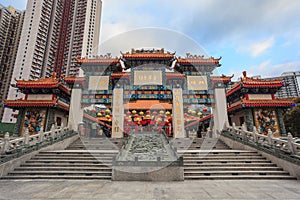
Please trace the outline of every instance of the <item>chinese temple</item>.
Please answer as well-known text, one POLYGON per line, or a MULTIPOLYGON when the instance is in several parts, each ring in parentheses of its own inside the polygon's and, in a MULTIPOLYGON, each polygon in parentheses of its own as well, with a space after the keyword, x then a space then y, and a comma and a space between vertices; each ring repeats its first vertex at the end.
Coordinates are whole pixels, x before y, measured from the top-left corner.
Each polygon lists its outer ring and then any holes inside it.
POLYGON ((247 129, 252 131, 254 125, 261 134, 267 134, 269 129, 271 130, 274 136, 285 135, 286 133, 283 120, 284 109, 294 106, 294 101, 286 99, 276 99, 275 94, 280 88, 284 86, 284 82, 280 79, 276 80, 267 80, 251 78, 247 77, 246 72, 243 72, 243 76, 232 88, 228 90, 226 95, 228 104, 228 111, 229 119, 230 123, 234 123, 239 126, 246 122, 247 129))
MULTIPOLYGON (((122 53, 121 57, 117 57, 113 58, 110 54, 103 56, 99 56, 93 59, 78 59, 79 68, 83 70, 85 74, 85 80, 78 80, 84 85, 82 93, 81 105, 84 107, 100 104, 105 106, 110 112, 98 110, 97 116, 100 122, 109 122, 113 130, 114 119, 114 99, 122 99, 118 104, 123 104, 115 110, 123 110, 123 116, 126 115, 123 127, 127 124, 135 123, 141 125, 148 125, 152 123, 150 119, 155 119, 156 123, 159 121, 174 130, 174 122, 172 122, 172 117, 177 119, 179 129, 184 133, 184 124, 188 122, 196 121, 211 114, 211 109, 214 99, 214 92, 213 88, 216 83, 222 83, 231 77, 211 77, 213 70, 221 66, 220 62, 220 58, 207 57, 188 54, 185 58, 177 57, 172 53, 168 52, 163 49, 141 50, 132 49, 131 52, 122 53), (194 110, 190 108, 193 105, 202 105, 202 107, 194 110), (122 95, 117 97, 114 92, 121 89, 122 95), (176 103, 175 100, 182 101, 176 103), (182 108, 179 107, 182 103, 182 108)), ((73 84, 76 78, 65 77, 65 81, 69 84, 73 84)), ((117 123, 121 123, 122 119, 120 117, 117 123)))
POLYGON ((71 92, 69 88, 58 78, 56 78, 56 74, 53 72, 53 76, 49 78, 42 78, 38 80, 16 80, 16 84, 15 87, 23 93, 24 97, 20 99, 12 100, 5 100, 5 106, 12 109, 20 111, 17 116, 17 123, 15 132, 21 135, 24 133, 24 128, 28 126, 29 134, 35 134, 42 130, 48 132, 53 124, 60 126, 63 124, 67 126, 71 92))
POLYGON ((135 109, 140 110, 146 110, 159 103, 163 103, 165 109, 170 110, 173 108, 171 103, 172 97, 171 91, 174 86, 179 85, 184 89, 184 97, 185 107, 189 107, 191 103, 201 103, 210 105, 212 100, 212 94, 210 88, 210 74, 215 68, 220 66, 219 59, 198 57, 190 56, 186 58, 176 58, 174 53, 165 52, 163 50, 132 50, 132 52, 123 53, 121 58, 111 58, 109 55, 100 57, 96 59, 79 59, 78 62, 84 71, 86 76, 87 88, 83 93, 82 100, 82 104, 91 104, 100 103, 110 107, 112 102, 112 91, 117 85, 121 85, 124 89, 124 98, 126 103, 125 108, 131 110, 135 109), (175 67, 171 66, 177 61, 175 67), (121 62, 125 64, 121 67, 121 62))

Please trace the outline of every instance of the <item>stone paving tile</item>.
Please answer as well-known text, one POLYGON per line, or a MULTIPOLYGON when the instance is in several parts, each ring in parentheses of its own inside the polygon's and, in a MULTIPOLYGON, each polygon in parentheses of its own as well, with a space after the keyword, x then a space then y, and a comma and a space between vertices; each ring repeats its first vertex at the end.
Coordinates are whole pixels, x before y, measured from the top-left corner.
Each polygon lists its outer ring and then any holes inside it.
POLYGON ((196 181, 174 182, 122 182, 100 181, 0 181, 0 199, 10 200, 32 200, 47 199, 52 200, 75 199, 85 199, 83 200, 96 199, 122 200, 131 199, 185 199, 300 199, 300 181, 288 180, 265 181, 261 180, 255 181, 251 180, 235 181, 196 181))

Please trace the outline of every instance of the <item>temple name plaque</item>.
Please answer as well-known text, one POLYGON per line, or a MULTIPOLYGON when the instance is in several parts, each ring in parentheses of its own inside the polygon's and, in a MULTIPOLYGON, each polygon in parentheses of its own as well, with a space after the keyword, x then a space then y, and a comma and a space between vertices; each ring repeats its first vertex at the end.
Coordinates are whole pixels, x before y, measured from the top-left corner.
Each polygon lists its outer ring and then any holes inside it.
POLYGON ((138 70, 134 71, 134 85, 162 85, 162 71, 143 71, 138 70))
POLYGON ((27 99, 28 100, 51 100, 53 99, 53 95, 51 94, 28 94, 27 99))
POLYGON ((187 76, 188 91, 189 90, 208 90, 207 76, 187 76))
POLYGON ((248 94, 249 100, 272 100, 272 95, 270 94, 248 94))
POLYGON ((88 89, 91 90, 108 90, 109 86, 109 78, 110 80, 109 76, 90 76, 89 78, 89 82, 88 89))

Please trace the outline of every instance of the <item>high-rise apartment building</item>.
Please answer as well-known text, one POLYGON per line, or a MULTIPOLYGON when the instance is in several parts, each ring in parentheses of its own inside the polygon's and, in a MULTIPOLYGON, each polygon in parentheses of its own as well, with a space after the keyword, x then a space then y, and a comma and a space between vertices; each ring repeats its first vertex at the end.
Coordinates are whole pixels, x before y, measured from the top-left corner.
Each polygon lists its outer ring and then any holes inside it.
POLYGON ((4 110, 3 106, 2 101, 7 98, 8 93, 12 77, 13 70, 17 53, 17 49, 19 42, 21 34, 23 21, 24 17, 24 12, 17 10, 10 6, 9 7, 5 7, 0 4, 0 100, 1 104, 0 109, 0 118, 2 118, 4 110))
POLYGON ((297 72, 286 72, 281 75, 281 78, 283 78, 285 85, 278 91, 276 95, 280 98, 287 98, 300 97, 300 71, 295 71, 297 72))
MULTIPOLYGON (((282 76, 277 77, 263 78, 264 80, 268 80, 281 79, 284 81, 284 85, 275 95, 275 97, 280 98, 289 98, 300 97, 300 71, 296 71, 294 72, 285 72, 280 75, 282 76)), ((261 79, 261 77, 259 74, 258 76, 254 76, 251 78, 256 78, 261 79)))
MULTIPOLYGON (((77 73, 76 64, 76 58, 81 57, 90 57, 98 53, 99 38, 102 4, 101 0, 28 0, 22 33, 14 70, 12 78, 29 80, 30 79, 38 79, 42 77, 49 77, 55 71, 57 76, 66 75, 74 75, 77 73)), ((12 110, 6 108, 2 122, 15 122, 12 110)), ((8 99, 14 99, 22 97, 16 88, 11 87, 9 91, 8 99)), ((11 84, 15 84, 15 80, 12 80, 11 84)))
POLYGON ((99 39, 101 18, 102 3, 101 0, 64 0, 65 5, 64 8, 63 16, 65 16, 62 21, 61 26, 62 33, 59 39, 61 46, 57 55, 55 66, 55 70, 58 75, 74 75, 77 73, 76 64, 76 58, 83 57, 90 57, 98 54, 99 39))

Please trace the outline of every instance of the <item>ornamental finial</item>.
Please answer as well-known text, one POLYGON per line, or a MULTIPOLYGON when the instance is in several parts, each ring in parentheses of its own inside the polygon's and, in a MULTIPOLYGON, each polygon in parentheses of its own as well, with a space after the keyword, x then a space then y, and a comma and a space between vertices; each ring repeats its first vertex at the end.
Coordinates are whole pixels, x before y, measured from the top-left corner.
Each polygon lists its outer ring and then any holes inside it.
POLYGON ((247 76, 247 72, 245 71, 242 72, 244 77, 245 79, 247 76))

